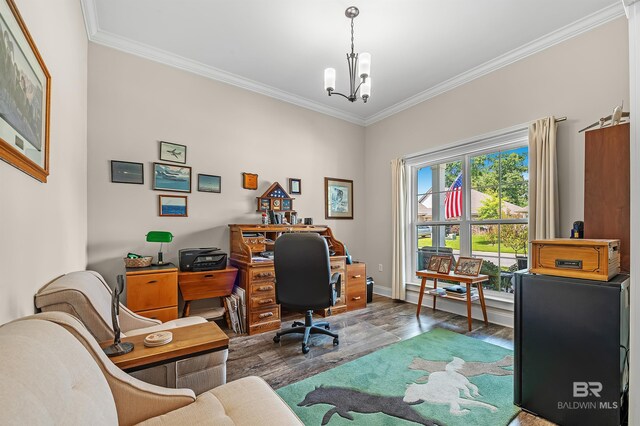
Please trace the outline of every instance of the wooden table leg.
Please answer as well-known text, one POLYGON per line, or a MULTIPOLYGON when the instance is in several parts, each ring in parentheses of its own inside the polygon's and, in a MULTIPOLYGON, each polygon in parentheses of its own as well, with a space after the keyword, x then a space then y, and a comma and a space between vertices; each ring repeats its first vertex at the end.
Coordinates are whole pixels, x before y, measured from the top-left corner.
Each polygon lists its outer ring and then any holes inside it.
POLYGON ((423 299, 426 282, 427 278, 426 277, 422 277, 418 303, 417 307, 417 311, 416 316, 419 316, 421 308, 422 301, 423 299))
MULTIPOLYGON (((433 311, 437 310, 436 309, 436 301, 438 296, 434 291, 433 300, 433 311)), ((434 290, 437 289, 438 279, 436 279, 438 278, 434 279, 434 290)))
POLYGON ((486 306, 483 291, 483 287, 482 283, 477 283, 479 298, 483 315, 485 325, 487 326, 489 325, 487 317, 486 306))
POLYGON ((471 288, 472 288, 470 283, 466 283, 467 290, 466 294, 467 296, 466 300, 467 304, 467 308, 468 326, 468 330, 472 332, 472 320, 471 299, 471 288))
POLYGON ((182 317, 188 317, 190 314, 190 307, 191 301, 185 301, 185 304, 183 308, 182 317))

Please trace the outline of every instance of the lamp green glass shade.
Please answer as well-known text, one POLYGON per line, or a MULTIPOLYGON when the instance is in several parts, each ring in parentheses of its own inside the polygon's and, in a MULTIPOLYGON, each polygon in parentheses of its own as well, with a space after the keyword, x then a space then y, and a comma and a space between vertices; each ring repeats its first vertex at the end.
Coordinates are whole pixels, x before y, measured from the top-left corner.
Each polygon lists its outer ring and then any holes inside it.
POLYGON ((173 236, 170 232, 166 231, 150 231, 146 236, 146 241, 149 242, 164 243, 168 243, 172 242, 173 236))
POLYGON ((146 236, 146 242, 161 243, 160 250, 157 257, 158 261, 155 265, 164 265, 165 263, 163 259, 162 246, 163 243, 168 243, 172 242, 173 236, 171 232, 165 231, 150 231, 146 236))

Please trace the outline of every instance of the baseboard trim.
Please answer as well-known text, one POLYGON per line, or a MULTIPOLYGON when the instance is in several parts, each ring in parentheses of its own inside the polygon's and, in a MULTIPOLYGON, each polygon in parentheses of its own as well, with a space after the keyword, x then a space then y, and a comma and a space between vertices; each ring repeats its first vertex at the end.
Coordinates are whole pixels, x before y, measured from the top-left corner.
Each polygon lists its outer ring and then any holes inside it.
POLYGON ((373 289, 373 293, 377 294, 382 296, 391 297, 391 288, 385 286, 375 285, 374 283, 373 289))

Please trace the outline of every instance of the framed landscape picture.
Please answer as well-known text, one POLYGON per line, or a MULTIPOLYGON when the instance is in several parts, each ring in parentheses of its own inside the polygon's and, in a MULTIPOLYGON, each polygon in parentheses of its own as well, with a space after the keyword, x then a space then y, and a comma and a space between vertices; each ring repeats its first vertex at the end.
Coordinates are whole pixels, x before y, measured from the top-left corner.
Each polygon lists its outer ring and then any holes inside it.
POLYGON ((349 180, 325 177, 325 219, 353 219, 353 181, 349 180))
POLYGON ((28 30, 19 13, 13 0, 0 0, 0 159, 10 164, 42 182, 46 182, 49 174, 49 130, 51 77, 28 30))
POLYGON ((186 155, 187 147, 183 145, 168 142, 160 141, 160 161, 167 161, 184 164, 186 163, 186 155))
POLYGON ((187 202, 187 196, 160 195, 158 196, 159 202, 159 216, 188 217, 187 202))
POLYGON ((111 160, 111 183, 144 184, 143 163, 130 162, 124 161, 119 161, 111 160))
POLYGON ((191 192, 191 167, 185 166, 181 166, 159 163, 154 163, 153 174, 153 189, 155 190, 181 192, 191 192))
POLYGON ((198 174, 198 191, 203 192, 221 193, 221 177, 214 175, 198 174))

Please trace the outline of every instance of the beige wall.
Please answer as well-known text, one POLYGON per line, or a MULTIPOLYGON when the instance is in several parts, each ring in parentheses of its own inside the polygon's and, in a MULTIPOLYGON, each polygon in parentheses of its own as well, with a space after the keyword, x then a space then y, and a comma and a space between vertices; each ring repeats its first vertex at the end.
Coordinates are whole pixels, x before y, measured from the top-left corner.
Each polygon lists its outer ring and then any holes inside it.
POLYGON ((87 39, 80 4, 77 0, 15 0, 18 8, 52 76, 50 150, 50 175, 47 184, 41 183, 5 163, 0 161, 0 287, 0 323, 34 313, 33 296, 38 288, 57 276, 72 270, 82 269, 86 266, 87 212, 86 137, 87 129, 87 39))
POLYGON ((577 131, 607 114, 624 99, 625 106, 629 104, 628 36, 626 19, 621 18, 612 22, 492 73, 370 126, 366 128, 365 175, 367 183, 366 204, 366 261, 377 285, 390 286, 391 256, 390 163, 391 159, 434 148, 531 121, 548 115, 567 116, 569 121, 559 124, 558 158, 559 162, 561 231, 567 237, 572 221, 583 219, 584 136, 577 131), (378 272, 377 264, 383 264, 384 272, 378 272))
POLYGON ((168 259, 175 262, 179 248, 216 246, 228 251, 228 223, 258 223, 261 217, 255 212, 257 199, 275 180, 287 188, 287 177, 302 178, 302 195, 295 196, 294 207, 302 217, 312 217, 315 223, 327 223, 333 228, 335 236, 346 244, 356 258, 364 257, 364 240, 361 235, 364 228, 364 128, 241 89, 91 43, 89 49, 89 143, 88 152, 89 224, 89 268, 97 270, 112 284, 117 274, 123 272, 122 258, 128 252, 155 255, 159 245, 144 242, 148 230, 169 230, 176 237, 165 253, 168 259), (159 139, 187 145, 187 165, 192 167, 194 178, 198 173, 222 175, 222 194, 196 192, 194 179, 188 198, 189 218, 157 217, 158 194, 166 193, 151 190, 151 166, 157 160, 159 139), (355 180, 355 220, 324 220, 324 180, 325 176, 355 180), (110 184, 110 160, 124 160, 144 163, 145 185, 110 184), (241 172, 259 173, 259 187, 257 192, 241 188, 241 172))

